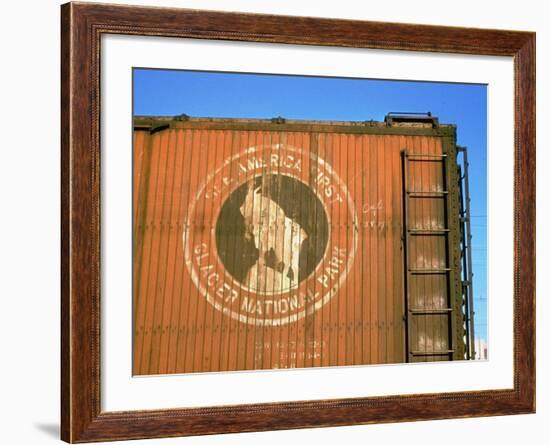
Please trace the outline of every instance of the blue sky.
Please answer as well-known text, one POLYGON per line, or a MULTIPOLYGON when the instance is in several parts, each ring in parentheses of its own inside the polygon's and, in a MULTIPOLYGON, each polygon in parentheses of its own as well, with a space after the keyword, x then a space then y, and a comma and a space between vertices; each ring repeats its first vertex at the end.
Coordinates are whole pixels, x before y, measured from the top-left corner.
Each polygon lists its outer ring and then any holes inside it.
POLYGON ((486 186, 487 150, 487 89, 485 85, 403 81, 229 73, 168 70, 134 69, 134 115, 170 115, 185 114, 198 117, 269 118, 280 116, 290 119, 361 121, 374 119, 381 121, 388 112, 399 111, 431 112, 442 123, 457 124, 457 143, 468 148, 470 180, 473 261, 475 306, 475 335, 487 339, 487 281, 486 277, 487 249, 486 227, 487 223, 487 190, 486 186))

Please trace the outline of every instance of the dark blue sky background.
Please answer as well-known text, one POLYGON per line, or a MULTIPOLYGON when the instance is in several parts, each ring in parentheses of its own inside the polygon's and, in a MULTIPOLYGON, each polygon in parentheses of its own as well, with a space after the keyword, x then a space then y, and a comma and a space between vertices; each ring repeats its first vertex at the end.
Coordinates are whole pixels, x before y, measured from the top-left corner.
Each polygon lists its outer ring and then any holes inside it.
POLYGON ((485 85, 402 81, 253 74, 141 69, 134 69, 134 115, 175 115, 183 113, 197 117, 266 118, 281 116, 291 119, 330 120, 356 121, 371 120, 382 121, 387 113, 393 111, 431 112, 443 123, 457 124, 458 145, 467 146, 470 166, 470 181, 475 309, 476 313, 475 322, 476 335, 486 339, 487 319, 487 284, 486 280, 487 248, 486 230, 487 216, 486 160, 487 144, 487 89, 485 85))

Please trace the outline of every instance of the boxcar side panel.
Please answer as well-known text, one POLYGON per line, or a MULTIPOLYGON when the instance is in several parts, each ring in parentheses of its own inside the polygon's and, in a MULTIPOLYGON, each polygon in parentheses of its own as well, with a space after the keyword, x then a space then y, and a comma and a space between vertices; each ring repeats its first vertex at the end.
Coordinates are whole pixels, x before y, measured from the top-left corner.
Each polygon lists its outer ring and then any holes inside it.
POLYGON ((228 123, 171 121, 165 130, 155 131, 140 126, 134 133, 133 258, 134 337, 134 375, 390 363, 452 359, 461 326, 450 314, 460 308, 455 296, 458 273, 447 270, 456 266, 453 209, 457 189, 449 186, 454 179, 446 166, 447 159, 454 160, 454 141, 425 129, 360 131, 326 125, 298 125, 293 127, 242 122, 228 123))

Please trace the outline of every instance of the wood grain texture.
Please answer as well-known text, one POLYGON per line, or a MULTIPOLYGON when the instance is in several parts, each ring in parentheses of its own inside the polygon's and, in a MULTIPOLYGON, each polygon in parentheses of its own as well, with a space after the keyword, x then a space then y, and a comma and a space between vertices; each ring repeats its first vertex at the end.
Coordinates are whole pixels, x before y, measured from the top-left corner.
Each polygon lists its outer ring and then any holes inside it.
POLYGON ((62 6, 61 84, 61 149, 61 232, 61 355, 62 439, 68 442, 80 442, 283 429, 446 418, 531 413, 535 408, 535 34, 526 32, 457 28, 295 17, 270 16, 173 9, 73 3, 62 6), (515 69, 514 306, 514 389, 506 390, 300 402, 156 411, 100 412, 100 340, 99 317, 100 300, 99 261, 100 217, 99 76, 100 37, 102 33, 110 33, 321 45, 513 56, 515 69))
MULTIPOLYGON (((232 121, 195 118, 185 122, 163 118, 135 118, 139 124, 134 132, 134 275, 134 324, 133 373, 137 375, 392 363, 464 359, 464 322, 453 313, 462 313, 461 265, 450 261, 460 254, 458 205, 458 178, 450 174, 456 170, 455 126, 443 125, 433 128, 431 123, 411 129, 410 125, 374 123, 367 125, 310 124, 306 121, 283 124, 260 120, 232 121), (267 286, 268 295, 257 296, 267 285, 254 278, 252 292, 243 279, 254 263, 247 263, 245 224, 238 224, 242 210, 267 214, 269 219, 255 221, 259 233, 266 227, 277 227, 261 240, 273 244, 280 266, 295 257, 296 288, 283 288, 281 276, 267 286), (274 189, 269 198, 245 199, 244 186, 258 180, 274 189), (301 237, 288 232, 290 218, 281 219, 268 208, 280 202, 305 231, 301 237), (228 349, 244 356, 221 360, 220 345, 223 339, 228 349), (238 317, 236 328, 247 330, 240 338, 222 325, 238 317), (408 313, 403 283, 405 273, 410 284, 408 313), (405 149, 408 181, 402 180, 402 157, 405 149), (403 342, 408 321, 412 324, 410 345, 403 342), (298 132, 300 136, 291 147, 281 141, 298 132), (306 271, 298 282, 299 256, 306 271), (305 241, 310 242, 303 251, 290 244, 305 241), (187 266, 182 236, 191 252, 187 266), (175 360, 181 354, 195 357, 191 361, 175 360), (247 138, 235 138, 245 124, 247 138), (195 308, 179 316, 181 306, 195 308), (336 289, 329 301, 322 302, 331 289, 336 289), (227 211, 237 201, 241 211, 227 211), (248 154, 250 143, 256 142, 254 154, 248 154), (411 214, 404 213, 404 196, 411 214), (403 251, 411 247, 405 263, 403 251), (324 131, 300 131, 310 127, 324 131), (287 335, 291 322, 294 336, 287 335), (412 233, 404 243, 403 233, 412 233), (372 185, 363 186, 365 176, 372 185), (346 195, 354 205, 351 212, 346 195)), ((259 269, 259 274, 272 269, 266 266, 259 269)))

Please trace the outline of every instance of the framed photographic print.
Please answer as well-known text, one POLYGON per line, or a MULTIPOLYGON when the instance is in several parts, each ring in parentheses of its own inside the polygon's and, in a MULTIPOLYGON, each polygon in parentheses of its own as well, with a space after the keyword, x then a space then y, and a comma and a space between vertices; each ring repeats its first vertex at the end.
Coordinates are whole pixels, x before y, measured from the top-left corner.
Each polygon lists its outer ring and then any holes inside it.
POLYGON ((62 6, 62 438, 70 443, 535 412, 534 230, 535 212, 535 38, 534 33, 125 6, 71 3, 62 6))

